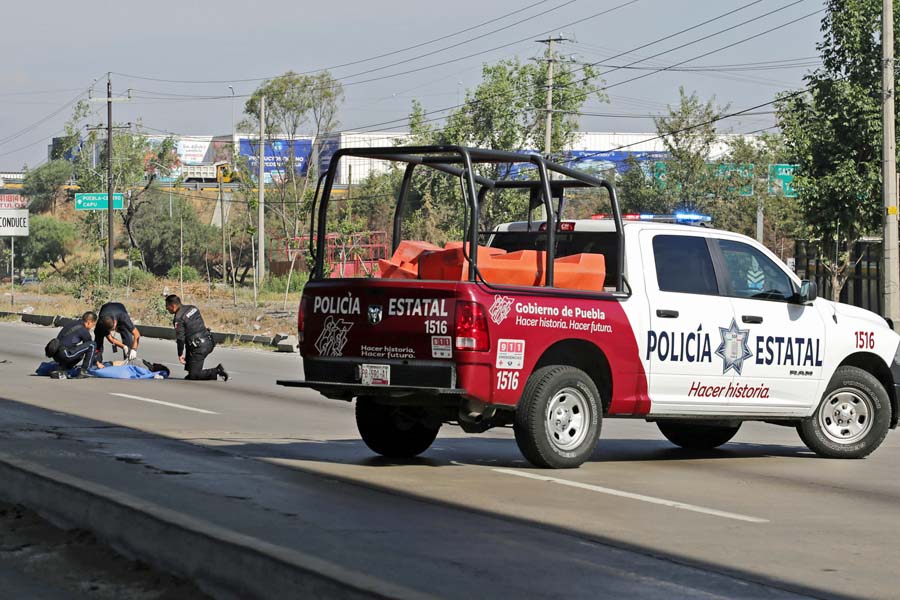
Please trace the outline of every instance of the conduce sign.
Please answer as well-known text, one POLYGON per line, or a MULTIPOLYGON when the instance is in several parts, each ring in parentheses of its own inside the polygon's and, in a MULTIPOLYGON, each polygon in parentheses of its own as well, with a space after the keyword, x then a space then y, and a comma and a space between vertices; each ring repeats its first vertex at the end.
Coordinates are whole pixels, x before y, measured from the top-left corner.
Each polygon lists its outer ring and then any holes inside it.
POLYGON ((29 213, 27 209, 18 209, 16 210, 0 210, 0 237, 19 236, 29 236, 29 213))

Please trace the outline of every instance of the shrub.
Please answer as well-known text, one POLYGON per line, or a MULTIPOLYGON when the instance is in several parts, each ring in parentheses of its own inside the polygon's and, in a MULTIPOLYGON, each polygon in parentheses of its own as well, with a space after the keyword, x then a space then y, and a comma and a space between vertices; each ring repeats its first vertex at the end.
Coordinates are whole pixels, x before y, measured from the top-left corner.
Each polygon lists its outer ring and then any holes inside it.
MULTIPOLYGON (((271 276, 266 279, 262 287, 262 292, 279 293, 283 294, 287 285, 287 275, 282 276, 271 276)), ((304 285, 308 278, 308 274, 304 272, 298 273, 295 272, 291 277, 290 286, 290 292, 298 293, 302 291, 304 285)))
POLYGON ((134 267, 130 269, 126 268, 117 268, 114 272, 114 282, 116 287, 129 287, 133 289, 145 289, 152 286, 157 283, 156 277, 151 273, 134 267))
MULTIPOLYGON (((182 277, 184 282, 196 282, 201 280, 200 275, 197 269, 191 266, 185 265, 183 268, 183 272, 182 277)), ((176 265, 168 270, 167 277, 170 279, 179 280, 179 266, 176 265)))
POLYGON ((53 275, 46 279, 41 284, 42 293, 50 294, 73 295, 74 284, 63 276, 57 275, 53 275))

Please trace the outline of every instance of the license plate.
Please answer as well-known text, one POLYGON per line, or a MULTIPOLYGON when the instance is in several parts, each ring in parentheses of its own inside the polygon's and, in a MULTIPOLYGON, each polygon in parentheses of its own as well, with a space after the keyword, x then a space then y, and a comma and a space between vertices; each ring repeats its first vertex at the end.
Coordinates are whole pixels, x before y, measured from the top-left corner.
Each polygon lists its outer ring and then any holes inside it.
POLYGON ((390 365, 360 364, 361 383, 365 385, 390 385, 390 365))

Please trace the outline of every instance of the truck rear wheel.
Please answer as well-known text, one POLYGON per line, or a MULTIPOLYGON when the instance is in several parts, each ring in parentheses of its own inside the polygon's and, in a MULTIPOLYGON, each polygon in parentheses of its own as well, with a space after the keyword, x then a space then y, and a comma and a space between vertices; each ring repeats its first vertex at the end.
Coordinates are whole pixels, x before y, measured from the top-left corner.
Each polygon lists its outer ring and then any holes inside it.
POLYGON ((392 406, 378 403, 373 399, 368 397, 359 397, 356 402, 356 418, 358 430, 365 444, 376 453, 391 458, 412 458, 422 453, 432 445, 440 429, 440 423, 435 427, 426 423, 422 409, 392 406))
POLYGON ((707 450, 719 447, 732 439, 740 428, 740 424, 735 426, 723 425, 710 425, 693 422, 680 422, 674 421, 658 421, 657 425, 662 434, 672 443, 685 449, 698 450, 707 450))
POLYGON ((888 431, 891 419, 891 407, 889 398, 882 384, 871 374, 857 367, 843 366, 837 369, 812 417, 803 420, 797 429, 801 439, 808 448, 820 456, 831 458, 863 458, 876 449, 883 441, 888 431))
POLYGON ((536 466, 548 468, 574 468, 579 466, 591 456, 600 434, 602 414, 599 392, 593 381, 586 373, 573 366, 544 366, 529 377, 517 408, 514 429, 516 440, 520 450, 527 460, 536 466))

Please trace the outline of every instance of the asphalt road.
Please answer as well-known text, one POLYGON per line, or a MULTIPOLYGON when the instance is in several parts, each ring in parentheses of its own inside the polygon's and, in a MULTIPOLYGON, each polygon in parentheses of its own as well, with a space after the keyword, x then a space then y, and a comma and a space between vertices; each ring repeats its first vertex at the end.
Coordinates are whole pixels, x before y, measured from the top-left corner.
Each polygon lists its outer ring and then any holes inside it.
MULTIPOLYGON (((883 446, 865 461, 816 459, 790 428, 747 423, 733 442, 714 452, 690 453, 669 445, 651 423, 607 419, 594 458, 574 472, 531 469, 518 452, 510 429, 470 437, 447 425, 433 447, 419 459, 398 465, 373 456, 357 437, 351 404, 327 400, 315 393, 276 386, 275 379, 300 376, 299 356, 258 351, 218 348, 209 362, 222 362, 234 376, 230 382, 59 380, 32 377, 51 329, 2 322, 0 332, 0 376, 0 424, 35 442, 21 431, 53 427, 116 456, 119 463, 154 461, 158 472, 194 474, 179 480, 187 491, 248 499, 278 515, 305 515, 309 544, 325 534, 343 535, 350 547, 331 552, 330 559, 439 596, 495 595, 594 597, 613 580, 632 597, 773 597, 900 598, 900 477, 900 432, 892 431, 883 446), (227 458, 243 458, 240 474, 215 465, 227 458), (421 560, 430 567, 400 569, 391 554, 407 562, 421 560), (202 478, 199 470, 221 468, 222 476, 202 478), (364 516, 367 502, 379 508, 377 516, 364 516), (123 435, 123 426, 142 433, 123 435), (78 419, 103 424, 86 427, 78 419), (195 447, 215 452, 192 454, 195 447)), ((145 339, 141 345, 142 358, 168 363, 176 374, 174 343, 145 339)), ((279 537, 277 523, 268 523, 273 541, 300 543, 279 537)))

